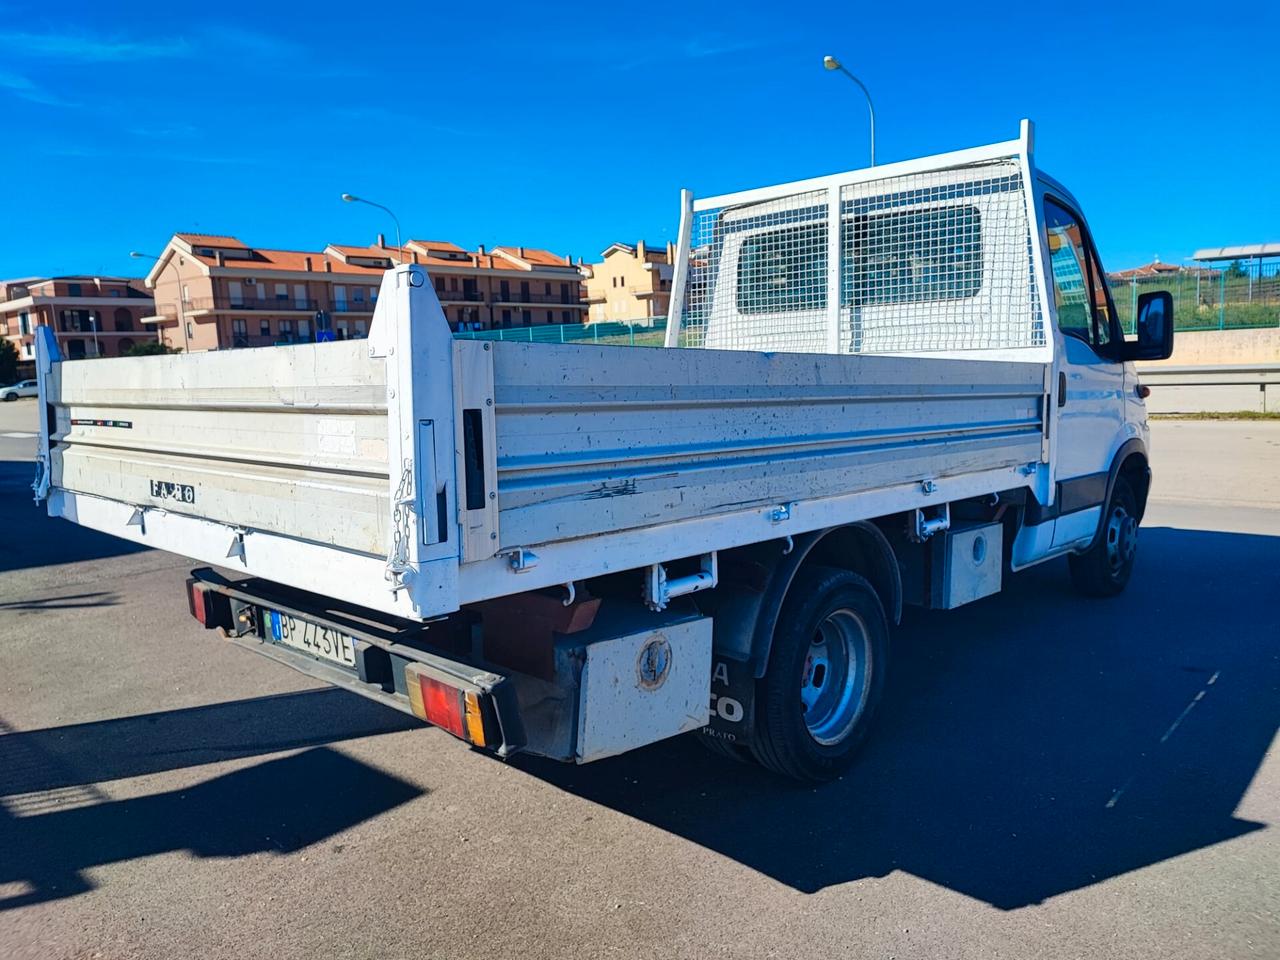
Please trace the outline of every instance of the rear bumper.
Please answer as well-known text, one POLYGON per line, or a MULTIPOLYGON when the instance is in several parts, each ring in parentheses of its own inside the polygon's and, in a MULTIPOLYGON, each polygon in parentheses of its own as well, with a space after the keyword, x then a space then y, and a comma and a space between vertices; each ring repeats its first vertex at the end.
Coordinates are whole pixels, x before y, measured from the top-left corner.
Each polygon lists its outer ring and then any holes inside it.
POLYGON ((423 675, 464 697, 471 696, 484 721, 473 736, 443 727, 473 745, 504 758, 523 749, 527 741, 511 673, 459 655, 458 649, 468 641, 466 624, 452 621, 427 624, 385 616, 255 578, 230 579, 208 567, 193 570, 187 586, 194 616, 236 644, 307 675, 425 720, 415 709, 411 688, 423 675), (352 638, 355 667, 333 663, 273 640, 262 611, 278 611, 352 638), (202 593, 202 616, 196 612, 195 591, 202 593))
POLYGON ((194 617, 236 644, 313 677, 423 719, 482 749, 503 757, 522 751, 567 762, 586 763, 700 728, 707 723, 711 672, 712 622, 689 604, 654 613, 637 601, 596 602, 599 614, 540 629, 522 595, 426 623, 393 617, 256 578, 229 579, 211 568, 193 570, 187 591, 194 617), (319 651, 330 643, 343 651, 344 664, 323 659, 319 651))

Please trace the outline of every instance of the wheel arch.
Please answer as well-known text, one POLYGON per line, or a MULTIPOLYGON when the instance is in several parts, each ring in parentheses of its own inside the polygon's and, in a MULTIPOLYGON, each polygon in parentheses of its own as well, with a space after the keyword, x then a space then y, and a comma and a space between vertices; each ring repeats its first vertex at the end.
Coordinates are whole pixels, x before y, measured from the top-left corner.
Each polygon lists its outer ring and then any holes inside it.
POLYGON ((782 606, 799 570, 813 564, 847 569, 866 578, 875 590, 891 623, 900 622, 904 597, 901 574, 893 547, 880 528, 870 521, 858 521, 851 524, 810 532, 794 538, 787 551, 787 542, 776 540, 744 549, 724 565, 727 570, 748 568, 752 576, 728 576, 726 596, 715 612, 717 653, 748 663, 755 677, 762 677, 769 658, 773 635, 782 606))

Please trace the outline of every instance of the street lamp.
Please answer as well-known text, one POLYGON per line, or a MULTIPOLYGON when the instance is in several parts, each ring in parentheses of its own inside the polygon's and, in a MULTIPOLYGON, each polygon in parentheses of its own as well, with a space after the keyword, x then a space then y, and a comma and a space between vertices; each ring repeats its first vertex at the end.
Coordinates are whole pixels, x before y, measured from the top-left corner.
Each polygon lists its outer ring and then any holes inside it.
MULTIPOLYGON (((177 265, 176 257, 170 259, 169 263, 173 265, 176 281, 176 291, 178 318, 184 342, 184 352, 189 353, 190 349, 183 306, 182 278, 177 265)), ((150 259, 159 263, 160 257, 140 252, 135 250, 128 254, 132 258, 150 259)))
POLYGON ((875 166, 875 114, 870 93, 864 84, 838 61, 835 57, 828 55, 823 58, 823 66, 829 71, 839 71, 843 73, 859 87, 865 95, 868 105, 870 121, 870 166, 875 166))
POLYGON ((342 193, 341 198, 344 202, 353 203, 363 203, 380 209, 387 213, 392 219, 395 225, 396 231, 397 244, 400 254, 400 260, 403 264, 405 258, 401 236, 401 230, 399 221, 395 214, 388 207, 370 200, 358 197, 348 193, 342 193))

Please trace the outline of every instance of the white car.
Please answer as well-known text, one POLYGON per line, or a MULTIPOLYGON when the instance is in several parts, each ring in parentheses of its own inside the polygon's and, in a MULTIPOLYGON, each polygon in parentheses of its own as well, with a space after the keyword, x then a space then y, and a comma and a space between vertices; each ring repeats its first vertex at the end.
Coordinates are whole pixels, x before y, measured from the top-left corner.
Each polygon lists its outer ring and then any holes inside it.
POLYGON ((14 401, 20 398, 38 396, 38 388, 36 379, 22 381, 0 389, 0 401, 14 401))

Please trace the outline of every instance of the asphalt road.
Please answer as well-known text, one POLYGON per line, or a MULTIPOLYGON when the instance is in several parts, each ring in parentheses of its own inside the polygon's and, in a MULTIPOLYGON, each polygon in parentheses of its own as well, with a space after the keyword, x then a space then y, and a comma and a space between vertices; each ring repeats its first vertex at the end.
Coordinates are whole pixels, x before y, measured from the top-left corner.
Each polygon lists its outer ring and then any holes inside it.
POLYGON ((1090 602, 1073 595, 1060 562, 1017 576, 1003 594, 950 613, 914 613, 898 633, 888 699, 874 741, 850 777, 820 789, 800 788, 714 757, 684 738, 579 769, 524 758, 504 765, 397 714, 233 648, 189 619, 182 584, 189 563, 44 518, 29 500, 31 439, 4 435, 34 430, 33 403, 0 406, 0 508, 0 955, 22 957, 501 957, 739 957, 1276 958, 1280 952, 1280 758, 1273 747, 1280 707, 1280 423, 1158 423, 1154 434, 1157 483, 1134 580, 1122 599, 1090 602))

